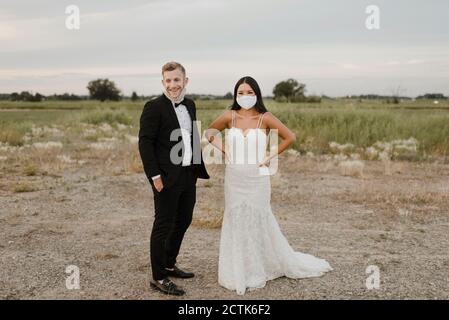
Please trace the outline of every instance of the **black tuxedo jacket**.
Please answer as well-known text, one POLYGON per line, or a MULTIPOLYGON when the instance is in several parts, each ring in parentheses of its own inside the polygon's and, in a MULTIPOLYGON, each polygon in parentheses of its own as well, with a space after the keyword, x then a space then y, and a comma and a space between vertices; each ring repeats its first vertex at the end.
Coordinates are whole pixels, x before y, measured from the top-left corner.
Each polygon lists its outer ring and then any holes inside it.
MULTIPOLYGON (((165 188, 175 184, 182 168, 182 163, 176 164, 171 161, 170 154, 173 147, 182 141, 181 136, 171 141, 170 136, 175 129, 181 129, 172 103, 164 94, 157 98, 146 103, 143 110, 140 120, 139 141, 139 150, 143 164, 145 173, 151 184, 153 185, 152 177, 160 174, 165 188)), ((210 179, 203 161, 200 140, 197 127, 194 122, 196 119, 196 110, 194 101, 187 98, 185 98, 183 102, 187 109, 192 121, 192 131, 191 140, 193 156, 192 161, 195 174, 197 178, 210 179)), ((182 155, 184 148, 179 149, 178 155, 182 159, 182 155)))

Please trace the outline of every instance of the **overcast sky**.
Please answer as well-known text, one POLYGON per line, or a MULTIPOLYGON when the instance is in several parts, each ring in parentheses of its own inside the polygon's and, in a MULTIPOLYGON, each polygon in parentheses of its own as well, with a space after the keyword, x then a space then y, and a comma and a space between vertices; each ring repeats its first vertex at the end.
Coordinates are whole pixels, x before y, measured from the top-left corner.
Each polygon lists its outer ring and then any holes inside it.
POLYGON ((134 90, 139 94, 156 94, 161 92, 160 69, 165 62, 172 60, 181 62, 186 68, 190 81, 188 91, 192 93, 224 94, 232 90, 236 80, 245 75, 251 75, 260 83, 264 95, 271 95, 274 84, 291 77, 307 84, 308 94, 324 94, 332 96, 369 93, 390 94, 400 85, 402 94, 412 96, 428 92, 439 92, 449 95, 449 0, 415 0, 304 0, 157 0, 151 1, 129 0, 125 1, 51 0, 28 1, 20 0, 0 0, 0 93, 26 90, 47 94, 68 92, 87 95, 86 86, 89 80, 105 76, 114 81, 124 94, 129 95, 134 90), (71 4, 79 6, 81 17, 79 30, 68 30, 65 24, 67 16, 64 9, 71 4), (380 30, 368 30, 365 25, 368 14, 364 11, 368 5, 377 5, 380 9, 380 30))

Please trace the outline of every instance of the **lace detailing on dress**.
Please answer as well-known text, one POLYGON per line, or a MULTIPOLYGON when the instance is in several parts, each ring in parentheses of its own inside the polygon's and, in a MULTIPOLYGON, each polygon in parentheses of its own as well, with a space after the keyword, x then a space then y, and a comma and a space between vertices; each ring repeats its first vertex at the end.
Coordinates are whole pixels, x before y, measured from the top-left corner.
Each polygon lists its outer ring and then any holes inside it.
MULTIPOLYGON (((231 290, 236 290, 238 294, 244 294, 247 289, 261 288, 265 286, 266 281, 283 276, 298 278, 317 277, 332 269, 328 262, 308 254, 294 251, 282 233, 273 213, 270 205, 271 193, 270 176, 260 174, 259 166, 247 161, 243 163, 229 163, 225 170, 225 209, 221 234, 219 261, 219 284, 231 290)), ((231 150, 233 142, 242 143, 243 139, 247 143, 258 143, 257 138, 266 143, 266 135, 259 129, 260 123, 257 128, 249 129, 247 136, 240 132, 238 128, 228 130, 227 150, 231 150)), ((244 157, 254 156, 255 148, 250 148, 244 157)))

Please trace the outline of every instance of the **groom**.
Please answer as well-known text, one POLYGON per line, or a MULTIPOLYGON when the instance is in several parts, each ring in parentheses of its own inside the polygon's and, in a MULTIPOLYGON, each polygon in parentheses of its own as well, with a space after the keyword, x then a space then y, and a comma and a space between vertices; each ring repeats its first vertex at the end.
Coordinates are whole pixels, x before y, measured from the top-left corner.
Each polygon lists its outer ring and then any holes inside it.
POLYGON ((185 278, 192 278, 194 274, 180 269, 176 265, 176 260, 184 235, 192 220, 192 215, 196 199, 196 184, 197 178, 209 179, 202 157, 198 131, 195 125, 196 117, 196 110, 194 101, 184 97, 188 80, 184 67, 176 62, 168 62, 162 68, 162 83, 165 90, 163 94, 157 98, 146 103, 140 119, 139 144, 139 149, 145 173, 149 180, 153 190, 155 214, 150 243, 150 254, 153 280, 149 283, 152 288, 172 295, 184 295, 184 290, 172 282, 168 277, 185 278))

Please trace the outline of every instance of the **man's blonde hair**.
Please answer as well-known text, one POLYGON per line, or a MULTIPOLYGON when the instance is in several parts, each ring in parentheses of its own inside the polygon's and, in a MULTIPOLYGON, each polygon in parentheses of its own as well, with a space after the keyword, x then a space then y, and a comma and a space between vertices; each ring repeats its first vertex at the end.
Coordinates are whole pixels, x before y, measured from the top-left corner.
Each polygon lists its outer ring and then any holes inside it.
POLYGON ((172 71, 176 69, 180 69, 184 75, 185 76, 186 74, 185 69, 181 64, 177 62, 172 61, 163 65, 162 70, 162 75, 167 71, 172 71))

